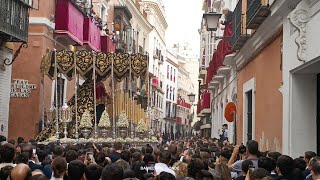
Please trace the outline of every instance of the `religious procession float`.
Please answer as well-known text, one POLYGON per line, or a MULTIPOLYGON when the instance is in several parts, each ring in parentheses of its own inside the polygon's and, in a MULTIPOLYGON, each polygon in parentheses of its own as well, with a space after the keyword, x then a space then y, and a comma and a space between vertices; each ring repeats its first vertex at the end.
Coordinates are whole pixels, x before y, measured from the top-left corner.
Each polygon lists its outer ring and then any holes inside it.
MULTIPOLYGON (((138 100, 132 90, 132 81, 137 78, 141 81, 146 92, 149 93, 148 55, 141 54, 113 53, 98 52, 83 50, 53 50, 48 52, 42 59, 41 64, 41 73, 43 77, 48 76, 54 84, 54 101, 47 116, 47 121, 42 123, 44 128, 37 137, 37 140, 46 143, 58 141, 62 143, 77 143, 86 142, 107 143, 120 142, 134 144, 156 143, 157 141, 153 133, 150 133, 148 111, 137 102, 138 100), (59 84, 59 80, 63 77, 72 83, 74 88, 70 90, 74 95, 69 99, 64 99, 59 84), (106 81, 110 86, 111 91, 106 91, 106 81), (121 88, 127 83, 129 87, 121 88)), ((148 95, 148 104, 149 106, 149 94, 148 95)))

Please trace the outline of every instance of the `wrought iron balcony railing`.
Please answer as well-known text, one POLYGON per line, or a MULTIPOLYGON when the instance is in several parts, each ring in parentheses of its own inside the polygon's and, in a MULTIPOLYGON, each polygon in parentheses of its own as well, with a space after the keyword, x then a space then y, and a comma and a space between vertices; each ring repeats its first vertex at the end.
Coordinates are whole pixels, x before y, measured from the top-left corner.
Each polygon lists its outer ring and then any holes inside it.
POLYGON ((16 0, 0 0, 0 42, 22 42, 26 43, 27 41, 28 35, 29 13, 30 5, 25 2, 26 1, 16 0))
POLYGON ((268 16, 271 12, 269 8, 269 0, 247 0, 247 20, 246 25, 247 23, 247 29, 257 29, 260 25, 268 16))
POLYGON ((244 15, 242 12, 242 0, 239 0, 237 5, 234 11, 233 16, 233 20, 232 18, 233 24, 233 35, 231 41, 233 48, 233 50, 238 50, 242 47, 249 37, 246 27, 244 26, 245 24, 244 19, 244 15))

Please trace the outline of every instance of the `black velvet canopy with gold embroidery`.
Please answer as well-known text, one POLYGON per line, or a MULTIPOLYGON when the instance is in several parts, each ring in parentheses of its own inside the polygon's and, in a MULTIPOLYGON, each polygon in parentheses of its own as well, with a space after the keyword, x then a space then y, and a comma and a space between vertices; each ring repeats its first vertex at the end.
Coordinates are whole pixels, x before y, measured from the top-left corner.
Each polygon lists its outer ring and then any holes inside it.
POLYGON ((68 80, 71 80, 74 74, 74 68, 76 67, 77 72, 85 79, 92 77, 93 67, 95 61, 95 67, 98 80, 104 80, 110 76, 112 71, 112 65, 113 67, 114 77, 119 81, 128 76, 131 67, 131 72, 133 76, 138 77, 144 74, 147 70, 148 62, 148 58, 146 55, 138 54, 116 53, 93 52, 85 50, 74 51, 62 50, 60 51, 53 51, 49 52, 42 58, 41 65, 41 73, 48 76, 53 79, 54 75, 54 71, 55 59, 56 57, 57 67, 58 73, 62 73, 66 76, 68 80))

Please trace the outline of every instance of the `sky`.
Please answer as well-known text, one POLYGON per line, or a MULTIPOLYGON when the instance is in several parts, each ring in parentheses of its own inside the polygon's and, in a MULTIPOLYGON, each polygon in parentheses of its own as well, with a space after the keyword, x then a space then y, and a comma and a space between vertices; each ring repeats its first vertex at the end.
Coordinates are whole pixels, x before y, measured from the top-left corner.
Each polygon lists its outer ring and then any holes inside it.
POLYGON ((181 44, 187 42, 197 55, 200 53, 200 37, 198 31, 200 27, 202 16, 202 0, 162 0, 165 5, 166 17, 168 24, 168 29, 166 33, 166 41, 167 47, 172 47, 173 44, 177 42, 181 44))

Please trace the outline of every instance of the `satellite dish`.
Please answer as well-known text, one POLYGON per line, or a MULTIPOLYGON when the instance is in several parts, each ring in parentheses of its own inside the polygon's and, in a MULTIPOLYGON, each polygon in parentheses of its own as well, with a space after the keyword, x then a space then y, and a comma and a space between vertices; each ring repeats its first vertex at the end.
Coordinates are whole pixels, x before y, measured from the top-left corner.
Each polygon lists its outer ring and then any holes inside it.
POLYGON ((229 122, 233 122, 235 118, 236 112, 236 106, 233 102, 229 102, 226 104, 225 111, 224 115, 227 121, 229 122))

